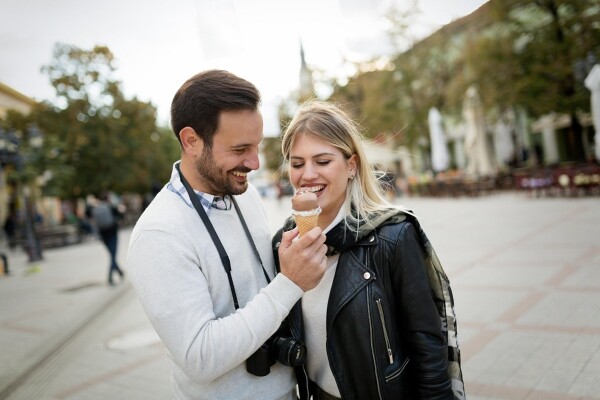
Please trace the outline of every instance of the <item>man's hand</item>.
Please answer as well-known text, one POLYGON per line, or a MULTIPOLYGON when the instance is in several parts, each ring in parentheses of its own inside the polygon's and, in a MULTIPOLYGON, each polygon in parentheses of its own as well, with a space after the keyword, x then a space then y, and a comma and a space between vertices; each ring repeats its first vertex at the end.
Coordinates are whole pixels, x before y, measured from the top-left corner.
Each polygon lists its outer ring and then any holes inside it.
POLYGON ((320 281, 324 273, 327 266, 327 259, 326 255, 327 247, 324 243, 326 238, 321 229, 317 227, 295 240, 298 235, 298 229, 296 228, 283 234, 280 246, 278 250, 281 272, 301 288, 305 292, 314 288, 320 281))

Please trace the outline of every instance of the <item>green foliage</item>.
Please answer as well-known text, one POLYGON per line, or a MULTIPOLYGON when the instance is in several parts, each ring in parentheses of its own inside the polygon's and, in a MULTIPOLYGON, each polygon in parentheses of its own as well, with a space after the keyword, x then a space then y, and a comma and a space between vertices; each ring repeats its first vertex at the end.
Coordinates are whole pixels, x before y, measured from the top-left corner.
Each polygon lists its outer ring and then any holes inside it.
POLYGON ((143 193, 149 190, 153 183, 167 180, 170 173, 170 166, 179 156, 179 145, 173 134, 166 128, 158 127, 156 123, 156 108, 150 103, 126 98, 121 90, 121 84, 112 75, 115 70, 114 57, 107 47, 97 46, 91 50, 85 50, 69 45, 59 44, 55 47, 53 61, 43 68, 55 89, 58 100, 55 104, 46 103, 36 108, 28 119, 36 124, 44 134, 44 147, 41 151, 43 156, 37 159, 38 175, 50 170, 51 177, 43 188, 45 193, 67 198, 74 198, 106 190, 143 193))
MULTIPOLYGON (((534 118, 553 111, 575 115, 580 111, 589 112, 589 91, 582 86, 585 60, 600 60, 600 0, 491 0, 475 13, 443 28, 406 51, 399 53, 385 70, 361 72, 350 78, 348 84, 334 89, 331 99, 346 105, 365 128, 369 138, 385 133, 395 138, 396 142, 411 145, 421 136, 428 137, 427 114, 430 107, 436 106, 447 116, 460 120, 466 89, 476 83, 487 112, 498 112, 510 107, 522 107, 534 118)), ((396 13, 388 19, 394 24, 391 33, 399 43, 406 29, 406 16, 396 13)))
POLYGON ((538 1, 495 2, 493 12, 495 23, 484 35, 480 35, 465 58, 466 63, 472 67, 473 78, 486 77, 478 80, 488 107, 493 105, 506 106, 517 104, 527 109, 533 117, 555 111, 574 115, 579 110, 589 111, 589 92, 582 86, 584 76, 578 76, 578 67, 589 55, 600 59, 600 28, 597 23, 600 19, 600 3, 596 0, 536 0, 538 1))
POLYGON ((344 104, 365 129, 365 135, 371 139, 383 134, 393 139, 396 144, 413 144, 417 138, 427 131, 427 114, 430 107, 434 105, 440 107, 445 103, 444 92, 445 84, 448 79, 450 68, 441 55, 435 53, 435 47, 428 50, 424 48, 394 60, 393 69, 361 73, 350 79, 349 83, 343 87, 336 88, 331 100, 344 104))
POLYGON ((386 17, 388 25, 387 32, 393 44, 398 52, 405 48, 410 38, 409 31, 414 22, 414 19, 420 12, 418 5, 418 0, 406 0, 402 2, 402 8, 398 4, 394 4, 387 10, 386 17))

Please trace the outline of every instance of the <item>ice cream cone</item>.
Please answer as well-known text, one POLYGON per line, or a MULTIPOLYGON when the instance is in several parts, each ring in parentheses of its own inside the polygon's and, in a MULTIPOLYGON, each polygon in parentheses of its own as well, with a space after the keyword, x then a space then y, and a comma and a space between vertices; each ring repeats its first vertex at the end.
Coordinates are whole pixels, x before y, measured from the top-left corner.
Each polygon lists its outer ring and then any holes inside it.
POLYGON ((299 236, 301 236, 309 231, 313 228, 317 226, 319 214, 317 213, 314 215, 306 216, 298 215, 294 215, 293 217, 295 221, 299 231, 299 236))
POLYGON ((292 199, 292 211, 293 217, 299 230, 299 236, 301 236, 313 228, 317 226, 318 221, 318 217, 322 209, 319 207, 316 194, 313 192, 298 190, 292 199))

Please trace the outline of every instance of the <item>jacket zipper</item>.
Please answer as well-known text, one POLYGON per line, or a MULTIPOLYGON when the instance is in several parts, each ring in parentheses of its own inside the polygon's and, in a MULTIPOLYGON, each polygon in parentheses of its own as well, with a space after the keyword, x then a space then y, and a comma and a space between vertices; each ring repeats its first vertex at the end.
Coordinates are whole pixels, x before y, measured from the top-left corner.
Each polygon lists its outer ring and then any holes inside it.
POLYGON ((388 335, 386 322, 381 299, 376 299, 376 302, 379 313, 380 318, 384 336, 389 362, 389 364, 393 364, 394 361, 391 346, 388 335))
POLYGON ((374 348, 375 348, 373 341, 374 334, 373 333, 373 324, 371 310, 371 304, 370 287, 371 286, 367 285, 367 306, 369 325, 370 332, 371 352, 376 380, 379 399, 383 399, 381 392, 380 383, 374 348))

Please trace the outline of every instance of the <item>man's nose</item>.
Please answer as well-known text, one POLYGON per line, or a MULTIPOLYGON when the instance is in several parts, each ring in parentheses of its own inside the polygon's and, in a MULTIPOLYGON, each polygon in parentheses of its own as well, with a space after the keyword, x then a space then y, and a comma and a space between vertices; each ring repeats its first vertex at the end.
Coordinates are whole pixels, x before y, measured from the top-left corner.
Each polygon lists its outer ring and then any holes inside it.
POLYGON ((244 162, 244 166, 252 170, 258 170, 260 166, 260 162, 258 152, 258 150, 250 152, 250 153, 248 157, 244 162))

